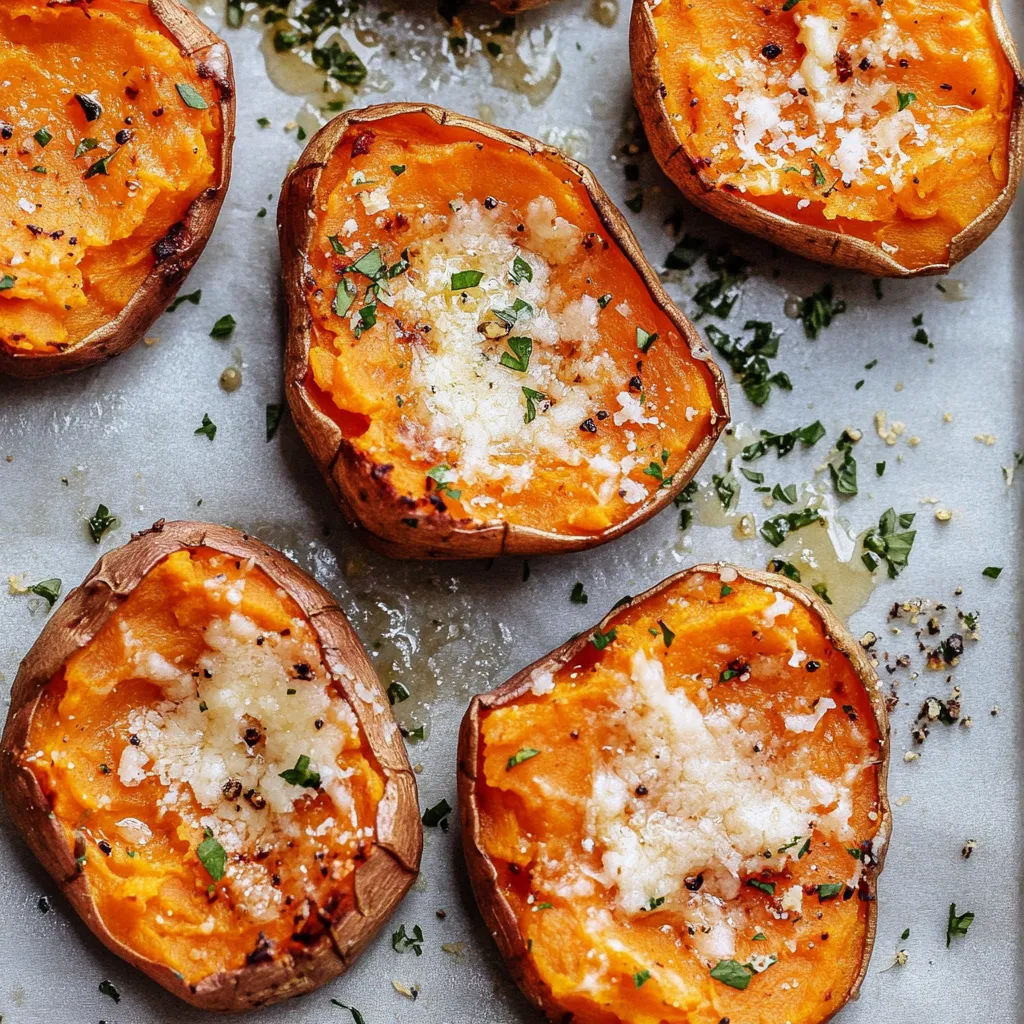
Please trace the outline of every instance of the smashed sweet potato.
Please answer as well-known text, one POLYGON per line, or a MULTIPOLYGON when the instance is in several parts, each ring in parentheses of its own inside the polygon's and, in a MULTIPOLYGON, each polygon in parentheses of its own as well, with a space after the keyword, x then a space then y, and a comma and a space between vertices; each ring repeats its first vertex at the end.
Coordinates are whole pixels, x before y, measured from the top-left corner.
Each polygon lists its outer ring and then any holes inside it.
POLYGON ((87 0, 77 3, 13 0, 0 6, 0 49, 4 63, 4 105, 0 119, 0 372, 29 377, 73 370, 118 353, 137 341, 166 305, 201 252, 213 228, 227 186, 234 129, 234 94, 228 49, 190 10, 173 0, 87 0))
POLYGON ((422 840, 415 783, 388 703, 368 659, 334 599, 282 555, 233 530, 194 523, 162 524, 106 555, 51 619, 18 671, 0 752, 0 789, 15 825, 89 927, 109 948, 189 1003, 209 1009, 242 1010, 302 993, 326 982, 349 965, 416 878, 422 840))
POLYGON ((342 114, 314 136, 283 188, 278 217, 289 320, 285 384, 296 424, 343 510, 373 546, 398 557, 463 557, 578 550, 623 534, 665 506, 696 471, 728 418, 723 380, 692 325, 668 299, 625 223, 587 169, 536 140, 434 107, 391 104, 342 114))
POLYGON ((883 696, 865 653, 815 595, 787 578, 720 565, 695 566, 609 613, 602 622, 471 703, 459 735, 460 803, 468 867, 480 908, 516 981, 549 1018, 591 1024, 718 1024, 725 1019, 753 1024, 820 1024, 855 994, 867 969, 875 928, 875 885, 890 831, 885 784, 889 734, 883 696))
POLYGON ((1024 77, 998 0, 801 0, 752 6, 747 0, 635 0, 631 29, 631 57, 636 101, 656 158, 688 199, 726 221, 811 258, 888 277, 941 273, 975 249, 1004 217, 1015 195, 1024 156, 1024 77))

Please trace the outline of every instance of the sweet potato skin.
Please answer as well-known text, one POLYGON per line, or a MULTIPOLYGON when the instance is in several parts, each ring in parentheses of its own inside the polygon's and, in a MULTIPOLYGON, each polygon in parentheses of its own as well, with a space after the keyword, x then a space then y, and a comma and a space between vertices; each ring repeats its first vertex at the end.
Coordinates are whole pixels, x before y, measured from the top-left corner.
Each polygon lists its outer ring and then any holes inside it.
POLYGON ((33 379, 76 371, 121 354, 140 340, 173 298, 204 249, 216 223, 230 179, 235 126, 235 88, 230 49, 189 8, 175 0, 147 0, 152 15, 177 43, 182 53, 195 64, 199 76, 214 83, 218 94, 221 126, 217 182, 195 199, 180 222, 169 226, 165 237, 154 246, 154 265, 133 296, 117 316, 61 352, 21 353, 0 344, 0 374, 23 379, 33 379))
POLYGON ((991 234, 1007 214, 1016 194, 1024 164, 1024 73, 999 0, 989 0, 994 31, 1014 77, 1009 143, 1007 182, 994 202, 950 240, 948 259, 925 266, 904 266, 898 259, 870 241, 786 217, 744 199, 738 192, 715 188, 702 180, 700 167, 689 157, 680 136, 673 127, 665 102, 667 84, 658 58, 659 42, 650 0, 633 0, 630 27, 630 56, 635 101, 651 148, 661 167, 689 202, 733 226, 763 238, 801 256, 822 263, 857 270, 877 276, 904 278, 944 274, 978 247, 991 234))
POLYGON ((363 541, 372 549, 395 558, 449 559, 541 554, 584 550, 630 531, 667 506, 700 467, 730 417, 724 378, 695 328, 670 300, 625 221, 587 168, 524 134, 504 129, 428 104, 390 103, 342 113, 314 135, 282 188, 277 215, 288 320, 285 356, 285 388, 292 416, 335 501, 363 541), (660 489, 624 520, 593 535, 567 535, 495 520, 456 519, 449 511, 435 511, 424 497, 413 507, 399 495, 385 471, 345 437, 337 423, 324 413, 306 385, 314 323, 304 295, 310 271, 305 256, 314 240, 316 224, 307 214, 315 199, 322 172, 348 128, 407 114, 424 114, 440 126, 464 129, 530 154, 552 154, 583 184, 603 224, 643 280, 654 301, 678 329, 693 358, 705 364, 712 381, 712 428, 675 474, 672 486, 660 489), (422 512, 417 529, 410 530, 404 521, 422 512))
POLYGON ((492 691, 473 697, 460 726, 458 753, 458 794, 463 847, 469 877, 479 909, 513 979, 529 1000, 552 1021, 563 1022, 572 1014, 558 1000, 541 976, 524 938, 514 909, 502 891, 497 872, 484 844, 478 792, 482 717, 488 711, 512 704, 531 691, 533 674, 539 670, 554 672, 573 661, 590 643, 595 629, 607 633, 617 616, 664 592, 688 577, 700 574, 717 576, 724 570, 734 571, 738 578, 772 588, 820 619, 826 639, 849 662, 869 698, 878 731, 882 753, 878 771, 879 828, 874 843, 875 868, 867 877, 867 924, 859 972, 847 992, 835 995, 820 1017, 822 1024, 836 1014, 848 1000, 856 998, 866 975, 875 938, 877 877, 882 870, 892 825, 886 786, 889 757, 889 718, 880 684, 866 653, 816 593, 783 576, 719 563, 696 565, 670 577, 611 611, 597 624, 526 667, 492 691))
POLYGON ((386 706, 386 697, 362 645, 333 597, 280 553, 233 529, 196 522, 160 523, 104 556, 55 613, 22 663, 14 683, 7 722, 0 745, 0 790, 14 825, 89 928, 112 951, 188 1003, 207 1010, 242 1011, 312 991, 344 971, 385 921, 417 877, 422 844, 416 784, 398 731, 366 711, 367 704, 355 697, 355 685, 366 686, 386 706), (243 559, 250 558, 298 604, 320 640, 325 664, 343 688, 385 778, 385 789, 377 810, 376 839, 368 857, 355 871, 355 908, 331 921, 328 934, 298 956, 286 955, 208 977, 192 988, 166 965, 147 959, 117 940, 105 926, 91 894, 87 872, 80 869, 34 773, 22 761, 32 719, 47 683, 73 653, 85 646, 152 568, 174 551, 204 546, 243 559))

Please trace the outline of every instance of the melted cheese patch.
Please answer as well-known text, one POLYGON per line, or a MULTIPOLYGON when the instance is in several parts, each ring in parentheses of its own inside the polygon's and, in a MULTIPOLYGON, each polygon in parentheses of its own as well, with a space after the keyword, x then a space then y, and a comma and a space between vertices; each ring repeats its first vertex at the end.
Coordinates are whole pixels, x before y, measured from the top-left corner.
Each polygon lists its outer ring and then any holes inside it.
MULTIPOLYGON (((849 833, 848 780, 839 786, 809 771, 799 748, 779 759, 761 746, 759 735, 744 730, 745 709, 740 705, 703 714, 681 688, 667 689, 663 664, 638 650, 632 657, 630 676, 612 698, 625 740, 623 748, 605 749, 605 761, 596 772, 587 806, 587 836, 601 852, 600 884, 615 890, 615 904, 626 913, 640 913, 658 901, 686 897, 685 879, 704 874, 704 894, 727 899, 737 896, 743 879, 765 868, 764 850, 775 851, 770 862, 773 871, 781 871, 796 849, 782 850, 798 836, 809 836, 815 829, 843 837, 849 833)), ((834 702, 821 700, 815 725, 834 702)))
MULTIPOLYGON (((599 297, 588 293, 571 300, 550 286, 551 268, 572 258, 582 245, 583 232, 559 215, 551 198, 540 196, 528 205, 523 232, 519 232, 499 207, 489 210, 477 200, 454 202, 455 209, 434 234, 418 245, 411 271, 393 283, 396 308, 430 327, 425 343, 414 353, 410 377, 413 393, 404 408, 414 419, 403 438, 412 455, 455 468, 450 479, 475 486, 500 480, 506 492, 521 492, 534 477, 535 461, 523 458, 524 446, 573 467, 588 469, 596 480, 599 504, 607 504, 618 490, 630 505, 646 499, 649 490, 639 482, 645 462, 639 456, 611 457, 612 444, 590 457, 572 442, 601 402, 601 387, 617 373, 598 330, 599 297), (509 339, 528 339, 532 345, 525 373, 506 365, 514 353, 509 339), (483 274, 477 287, 458 290, 450 287, 453 276, 470 269, 483 274), (509 276, 518 259, 529 267, 529 276, 509 276)), ((657 415, 645 415, 638 399, 624 392, 618 399, 626 410, 617 412, 602 425, 659 424, 657 415)), ((490 504, 493 499, 481 494, 475 504, 490 504)))
MULTIPOLYGON (((724 58, 725 69, 717 78, 738 88, 725 99, 735 112, 734 144, 743 162, 740 172, 771 184, 772 190, 784 190, 792 173, 807 178, 832 174, 819 186, 877 181, 898 190, 903 186, 914 151, 929 142, 928 124, 919 122, 911 108, 899 109, 905 102, 886 70, 886 62, 921 58, 917 44, 888 20, 872 33, 841 48, 850 25, 845 19, 793 12, 798 28, 797 41, 805 53, 796 72, 787 77, 784 71, 744 50, 724 58), (846 67, 864 66, 854 76, 837 67, 840 58, 846 67), (833 128, 838 144, 829 139, 829 128, 833 128)), ((933 151, 929 160, 943 155, 933 151)))
MULTIPOLYGON (((209 650, 184 672, 136 642, 134 657, 140 676, 159 684, 166 699, 152 707, 131 710, 128 717, 128 736, 117 770, 121 783, 130 789, 155 778, 161 787, 160 809, 180 814, 188 824, 206 829, 228 853, 225 877, 241 910, 257 921, 269 920, 282 912, 283 894, 272 882, 273 870, 250 856, 255 851, 283 846, 296 836, 299 825, 292 815, 318 791, 281 778, 304 756, 333 804, 334 814, 326 830, 344 843, 359 831, 357 812, 347 780, 352 771, 338 766, 343 749, 358 742, 358 723, 348 704, 329 695, 329 679, 318 648, 304 623, 295 619, 287 635, 260 631, 254 622, 237 613, 213 620, 204 634, 209 650)), ((142 822, 118 822, 124 836, 144 837, 142 822)))

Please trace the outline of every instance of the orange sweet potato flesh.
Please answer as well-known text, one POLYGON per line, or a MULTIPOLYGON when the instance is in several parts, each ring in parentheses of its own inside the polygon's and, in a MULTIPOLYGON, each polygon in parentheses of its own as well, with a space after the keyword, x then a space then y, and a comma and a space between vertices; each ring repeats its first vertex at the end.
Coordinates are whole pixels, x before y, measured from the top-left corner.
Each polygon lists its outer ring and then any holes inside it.
POLYGON ((62 351, 113 319, 125 306, 154 266, 154 247, 184 215, 194 200, 218 180, 222 124, 216 84, 202 77, 146 4, 132 0, 91 0, 87 3, 51 4, 41 0, 13 0, 0 6, 0 59, 5 67, 4 109, 0 117, 4 153, 0 173, 0 344, 13 351, 38 354, 62 351), (207 107, 188 106, 177 90, 178 85, 195 90, 207 107), (90 120, 75 94, 90 97, 103 112, 90 120), (51 137, 43 146, 36 136, 43 128, 51 137))
POLYGON ((882 823, 879 767, 882 742, 871 699, 848 660, 825 635, 819 615, 798 601, 768 629, 762 612, 775 601, 775 593, 742 577, 724 587, 716 574, 686 576, 614 619, 615 641, 599 653, 590 643, 555 674, 555 690, 547 695, 526 694, 481 711, 477 792, 480 845, 495 868, 498 888, 515 917, 550 1015, 563 1009, 586 1024, 718 1024, 724 1018, 749 1024, 810 1024, 824 1020, 842 1005, 861 977, 873 933, 870 886, 818 900, 816 885, 851 881, 858 865, 848 848, 868 850, 882 823), (710 977, 710 963, 687 942, 687 904, 671 900, 647 913, 625 914, 612 901, 614 888, 566 897, 544 886, 539 861, 579 864, 583 874, 600 871, 601 843, 588 852, 581 842, 595 768, 606 751, 629 746, 608 695, 638 649, 663 662, 668 689, 682 688, 703 714, 741 705, 744 729, 770 737, 780 760, 795 747, 808 747, 807 770, 836 783, 852 763, 867 764, 852 781, 850 826, 858 841, 845 844, 816 829, 805 857, 791 857, 779 873, 768 858, 757 878, 775 883, 775 897, 746 884, 724 907, 735 930, 735 962, 743 963, 760 954, 774 953, 779 960, 740 991, 710 977), (789 733, 783 715, 806 712, 825 696, 835 700, 826 731, 789 733), (796 883, 805 889, 800 913, 781 913, 777 898, 796 883), (749 678, 718 679, 736 660, 749 666, 749 678), (509 759, 526 748, 540 752, 510 769, 509 759), (795 644, 809 659, 797 668, 788 664, 795 644), (662 624, 676 635, 667 648, 662 624))
MULTIPOLYGON (((580 179, 553 153, 530 154, 466 128, 439 124, 419 112, 349 126, 323 172, 317 191, 315 244, 310 247, 306 298, 313 325, 306 387, 321 409, 340 426, 347 440, 379 466, 390 466, 388 480, 400 496, 419 501, 437 491, 427 473, 440 459, 425 447, 398 442, 424 423, 408 373, 417 350, 432 344, 429 317, 378 303, 376 325, 357 338, 348 317, 335 316, 331 306, 341 274, 356 258, 333 251, 331 235, 360 254, 376 246, 390 267, 407 251, 410 279, 421 280, 426 268, 418 260, 420 242, 437 231, 438 219, 452 216, 449 201, 498 200, 498 222, 512 228, 528 219, 527 208, 538 196, 553 199, 558 215, 580 228, 586 240, 569 260, 551 266, 549 309, 554 312, 582 294, 611 297, 599 317, 601 350, 613 362, 593 410, 594 433, 569 426, 568 446, 588 456, 611 444, 610 459, 617 461, 628 455, 629 436, 597 411, 616 412, 616 396, 641 378, 645 400, 663 418, 660 425, 627 424, 644 465, 653 459, 666 480, 684 464, 722 415, 715 380, 707 364, 692 357, 688 341, 654 300, 639 273, 607 230, 580 179), (351 181, 354 175, 389 188, 390 208, 369 214, 357 195, 364 187, 351 181), (644 355, 637 348, 637 326, 660 337, 644 355), (616 309, 627 302, 628 317, 616 309)), ((442 499, 455 519, 492 520, 497 513, 508 524, 582 536, 599 534, 627 518, 638 506, 617 494, 598 502, 599 477, 586 464, 570 466, 556 454, 532 448, 526 429, 500 456, 503 463, 535 466, 531 482, 516 492, 505 479, 464 483, 453 460, 454 480, 442 499)), ((632 477, 650 497, 662 482, 637 470, 632 477)), ((360 306, 366 281, 355 275, 360 295, 351 312, 360 306)), ((575 342, 562 336, 563 354, 572 354, 575 342)), ((482 320, 489 310, 486 302, 479 307, 482 320)))
MULTIPOLYGON (((166 791, 153 776, 130 788, 120 782, 117 767, 127 741, 129 711, 157 705, 164 697, 152 681, 135 679, 126 668, 125 631, 173 664, 190 665, 206 648, 203 635, 213 616, 225 614, 203 582, 222 573, 231 582, 245 574, 242 602, 234 610, 268 631, 310 629, 297 605, 260 570, 207 548, 175 551, 152 570, 88 644, 71 657, 48 686, 35 713, 26 746, 28 754, 42 753, 30 764, 72 849, 76 833, 86 835, 85 870, 97 911, 110 935, 142 957, 177 971, 189 986, 220 971, 243 968, 263 935, 277 952, 308 944, 324 930, 315 914, 302 926, 289 911, 262 924, 236 911, 227 877, 216 885, 195 853, 204 833, 174 809, 159 815, 155 801, 166 791), (115 823, 126 818, 140 819, 154 835, 143 846, 128 841, 115 823)), ((352 770, 351 787, 362 838, 331 838, 331 848, 321 860, 324 840, 313 841, 310 831, 337 812, 322 790, 295 805, 296 835, 288 849, 273 848, 261 863, 272 865, 287 905, 300 912, 307 898, 332 911, 353 905, 352 870, 371 839, 384 781, 364 737, 344 748, 337 763, 352 770), (333 866, 325 875, 318 868, 326 863, 333 866)), ((190 789, 183 787, 192 811, 199 811, 190 789)))
MULTIPOLYGON (((952 238, 995 203, 1009 180, 1015 74, 996 34, 989 0, 907 0, 882 4, 841 0, 802 0, 787 11, 780 2, 753 6, 746 0, 667 0, 650 9, 662 45, 658 53, 667 84, 666 108, 705 184, 798 222, 881 244, 907 269, 945 264, 952 238), (773 97, 793 90, 787 80, 799 70, 808 50, 799 37, 801 20, 811 16, 840 27, 835 62, 828 75, 834 85, 854 79, 863 94, 887 80, 873 108, 883 117, 898 113, 901 101, 923 131, 923 145, 913 132, 906 134, 901 150, 909 157, 899 181, 875 173, 878 158, 848 185, 832 159, 852 122, 846 117, 826 125, 818 144, 781 160, 795 169, 766 178, 762 167, 747 168, 737 146, 737 131, 736 80, 722 80, 724 55, 746 54, 765 71, 778 77, 767 89, 773 97), (856 48, 860 41, 884 31, 900 41, 885 51, 884 62, 862 67, 856 48), (851 50, 856 58, 843 67, 851 50)), ((783 108, 782 118, 794 121, 797 135, 808 138, 816 128, 808 123, 809 98, 783 108)), ((876 122, 874 113, 864 123, 869 128, 876 122)))

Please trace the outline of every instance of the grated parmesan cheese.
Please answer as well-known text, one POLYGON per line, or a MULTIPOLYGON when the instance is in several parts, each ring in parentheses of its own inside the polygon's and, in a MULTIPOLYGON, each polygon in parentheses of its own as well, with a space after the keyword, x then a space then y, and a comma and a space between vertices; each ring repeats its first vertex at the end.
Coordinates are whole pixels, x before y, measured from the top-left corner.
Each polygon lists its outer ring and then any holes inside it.
MULTIPOLYGON (((454 204, 451 216, 438 218, 437 232, 420 242, 411 270, 393 282, 394 300, 406 317, 432 327, 414 353, 410 373, 411 392, 402 405, 409 418, 399 439, 415 459, 455 467, 452 478, 468 484, 500 482, 505 493, 517 493, 527 487, 535 473, 534 461, 523 457, 524 447, 568 466, 590 469, 602 503, 624 488, 645 498, 650 487, 641 479, 640 466, 620 467, 602 454, 588 455, 574 444, 582 423, 600 406, 601 387, 616 366, 600 339, 597 296, 586 294, 571 300, 549 284, 553 267, 571 258, 583 241, 581 229, 558 215, 553 199, 543 196, 530 201, 524 220, 525 232, 517 232, 499 206, 491 210, 475 199, 454 204), (500 361, 511 335, 533 339, 527 372, 512 372, 500 361), (512 310, 517 299, 524 304, 513 326, 493 339, 481 333, 480 324, 496 320, 494 310, 512 310), (468 291, 451 291, 451 276, 468 268, 483 274, 478 286, 468 291), (534 420, 524 423, 524 387, 541 394, 534 420), (517 257, 529 263, 533 279, 512 283, 508 273, 517 257)), ((637 398, 625 392, 618 397, 622 409, 614 414, 614 425, 658 423, 637 398)))
MULTIPOLYGON (((793 15, 803 53, 798 71, 786 77, 780 69, 742 48, 726 56, 719 80, 735 83, 736 91, 724 98, 734 111, 733 143, 742 163, 738 175, 727 175, 758 191, 785 191, 792 171, 808 176, 807 161, 814 158, 824 174, 830 166, 846 186, 883 177, 896 191, 903 186, 913 162, 906 145, 921 147, 931 140, 928 125, 919 123, 911 109, 897 110, 897 87, 887 73, 887 65, 902 58, 921 59, 921 51, 913 39, 904 35, 893 21, 885 21, 865 36, 846 41, 847 29, 856 22, 795 10, 793 15), (836 55, 844 50, 851 65, 865 65, 845 81, 840 81, 836 55)), ((946 154, 935 149, 928 159, 942 159, 946 154)), ((811 205, 804 197, 799 208, 811 205)))
MULTIPOLYGON (((184 673, 131 637, 139 677, 157 683, 165 697, 153 706, 132 709, 117 772, 122 785, 133 788, 152 778, 160 785, 159 808, 179 815, 188 827, 208 829, 228 854, 225 878, 239 907, 257 922, 271 920, 281 912, 283 895, 273 884, 271 869, 250 856, 253 850, 286 843, 299 833, 292 814, 317 791, 287 782, 279 776, 306 755, 336 813, 316 829, 315 835, 350 835, 361 827, 348 780, 353 771, 338 764, 344 748, 358 742, 358 722, 346 702, 333 698, 317 644, 302 621, 294 621, 288 635, 262 631, 253 621, 234 611, 212 620, 203 637, 209 649, 184 673)), ((153 834, 142 821, 126 817, 116 824, 125 840, 143 846, 153 834)))
MULTIPOLYGON (((704 874, 703 900, 735 898, 743 878, 763 868, 763 850, 779 850, 800 835, 810 835, 816 826, 841 836, 848 830, 853 801, 849 789, 860 767, 852 766, 840 788, 811 771, 804 748, 782 755, 755 742, 760 738, 743 729, 745 711, 742 706, 702 714, 681 688, 667 688, 663 663, 638 650, 632 658, 630 676, 612 697, 626 740, 620 752, 611 752, 596 771, 586 809, 586 834, 600 851, 600 869, 594 878, 604 886, 616 890, 614 900, 621 911, 639 914, 654 899, 686 899, 685 878, 704 874), (641 782, 647 791, 641 799, 634 792, 641 782)), ((782 851, 773 858, 773 870, 782 870, 789 856, 782 851)), ((722 933, 706 942, 716 948, 726 939, 722 933)))

